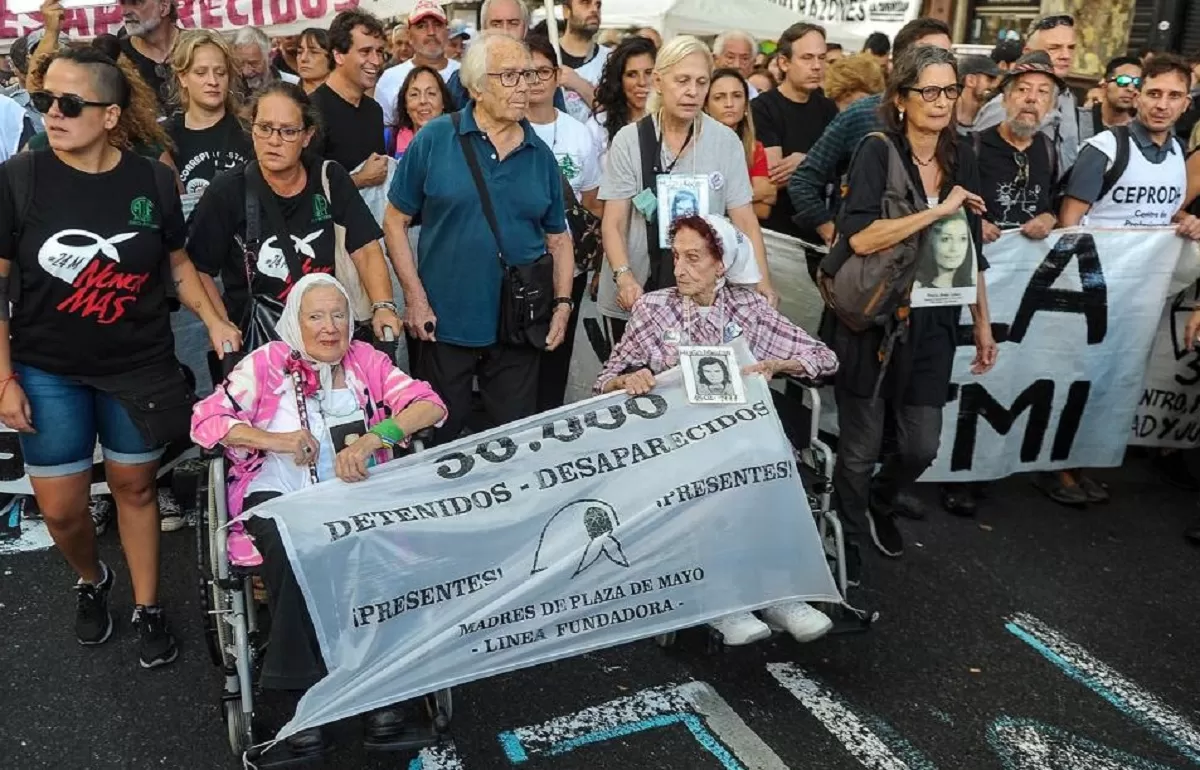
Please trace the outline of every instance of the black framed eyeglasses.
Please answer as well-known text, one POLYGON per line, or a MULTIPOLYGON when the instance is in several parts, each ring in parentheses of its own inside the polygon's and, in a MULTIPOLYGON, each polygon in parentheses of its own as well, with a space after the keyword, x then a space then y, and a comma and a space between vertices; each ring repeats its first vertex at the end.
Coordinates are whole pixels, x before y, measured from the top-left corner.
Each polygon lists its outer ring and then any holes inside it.
POLYGON ((1070 15, 1060 14, 1058 15, 1050 15, 1034 21, 1029 28, 1029 34, 1038 31, 1053 29, 1062 26, 1075 27, 1075 19, 1070 15))
POLYGON ((1121 88, 1132 87, 1136 89, 1141 87, 1142 82, 1142 78, 1138 76, 1134 76, 1122 74, 1108 78, 1107 82, 1114 84, 1121 88))
POLYGON ((544 82, 549 80, 554 76, 557 71, 557 68, 549 66, 536 68, 534 71, 537 73, 538 80, 544 82))
POLYGON ((525 70, 509 70, 498 72, 487 72, 490 77, 498 78, 502 86, 510 88, 516 86, 521 78, 529 85, 537 84, 539 80, 546 79, 541 77, 538 70, 534 69, 529 69, 525 70))
POLYGON ((305 131, 303 127, 285 126, 280 127, 265 123, 254 123, 252 126, 252 132, 255 137, 265 140, 269 140, 273 134, 278 134, 283 141, 291 143, 298 141, 305 131))
POLYGON ((948 100, 953 101, 957 100, 962 92, 962 88, 958 83, 945 86, 929 86, 921 88, 911 87, 902 89, 907 92, 920 94, 923 100, 931 103, 936 101, 940 95, 944 94, 948 100))
POLYGON ((105 108, 115 104, 110 102, 89 101, 78 95, 69 93, 55 95, 46 91, 37 91, 29 94, 30 102, 39 113, 47 114, 53 105, 57 102, 59 110, 65 118, 75 118, 80 116, 86 107, 98 107, 105 108))

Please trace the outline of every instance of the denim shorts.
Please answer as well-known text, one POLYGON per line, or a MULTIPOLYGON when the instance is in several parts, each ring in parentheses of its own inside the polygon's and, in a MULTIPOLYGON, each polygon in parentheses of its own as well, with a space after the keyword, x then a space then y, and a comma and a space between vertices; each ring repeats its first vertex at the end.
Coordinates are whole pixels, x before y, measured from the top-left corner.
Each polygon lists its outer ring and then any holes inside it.
POLYGON ((13 367, 31 406, 34 434, 20 433, 21 447, 27 472, 31 477, 60 477, 91 469, 97 435, 106 460, 125 465, 140 465, 161 459, 164 449, 149 446, 123 406, 112 396, 68 378, 15 362, 13 367))

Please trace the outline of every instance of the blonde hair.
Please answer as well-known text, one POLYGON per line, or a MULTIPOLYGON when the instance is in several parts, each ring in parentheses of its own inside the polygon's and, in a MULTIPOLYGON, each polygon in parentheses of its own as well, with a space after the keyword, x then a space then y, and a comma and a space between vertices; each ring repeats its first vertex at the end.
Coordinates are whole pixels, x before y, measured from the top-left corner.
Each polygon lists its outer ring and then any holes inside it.
POLYGON ((882 70, 875 58, 867 54, 856 54, 836 61, 830 65, 826 73, 824 84, 824 90, 827 97, 836 102, 853 93, 861 93, 869 95, 882 93, 886 84, 882 70))
POLYGON ((230 45, 222 34, 202 29, 194 29, 180 33, 171 54, 170 63, 173 77, 169 85, 170 101, 186 112, 188 108, 188 99, 186 91, 181 85, 181 79, 194 65, 197 50, 205 46, 213 46, 219 50, 224 59, 228 80, 227 91, 224 102, 226 114, 236 115, 239 107, 233 83, 238 76, 238 69, 230 45))
MULTIPOLYGON (((695 54, 701 54, 705 59, 709 73, 713 73, 714 59, 711 50, 702 42, 693 36, 681 35, 670 40, 658 51, 655 62, 654 73, 660 77, 665 77, 666 73, 688 57, 695 54)), ((656 87, 651 93, 647 105, 648 114, 657 114, 663 107, 661 91, 656 87)))
POLYGON ((1199 144, 1200 146, 1200 122, 1198 122, 1190 134, 1188 145, 1188 151, 1195 150, 1199 144))

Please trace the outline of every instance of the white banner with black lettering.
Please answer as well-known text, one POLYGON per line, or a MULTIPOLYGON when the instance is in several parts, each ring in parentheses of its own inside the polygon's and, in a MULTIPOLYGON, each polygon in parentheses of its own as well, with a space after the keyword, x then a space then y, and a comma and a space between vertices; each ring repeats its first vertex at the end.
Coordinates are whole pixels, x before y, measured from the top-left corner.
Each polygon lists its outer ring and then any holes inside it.
POLYGON ((994 479, 1025 471, 1083 467, 1109 467, 1121 464, 1165 298, 1182 279, 1172 273, 1195 269, 1195 246, 1179 239, 1170 228, 1057 231, 1044 241, 1032 241, 1013 231, 987 247, 987 292, 999 356, 994 370, 978 378, 969 372, 975 352, 967 329, 955 356, 950 402, 945 407, 939 456, 922 481, 961 481, 994 479))
POLYGON ((689 406, 677 370, 662 376, 653 394, 632 398, 616 394, 571 405, 372 470, 371 479, 353 486, 333 481, 263 504, 254 513, 276 519, 307 603, 329 674, 305 694, 281 736, 455 685, 703 623, 721 616, 793 599, 839 601, 792 455, 762 378, 746 378, 748 405, 689 406))
POLYGON ((1164 309, 1157 331, 1139 402, 1134 418, 1129 443, 1134 445, 1181 448, 1200 447, 1200 353, 1185 337, 1185 326, 1194 306, 1200 298, 1200 286, 1194 286, 1177 295, 1164 309))

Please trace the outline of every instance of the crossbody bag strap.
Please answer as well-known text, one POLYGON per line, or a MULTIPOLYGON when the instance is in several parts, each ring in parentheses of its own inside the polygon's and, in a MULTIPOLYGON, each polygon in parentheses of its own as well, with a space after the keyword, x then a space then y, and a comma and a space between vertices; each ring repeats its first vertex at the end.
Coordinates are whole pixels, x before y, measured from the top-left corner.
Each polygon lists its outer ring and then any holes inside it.
MULTIPOLYGON (((659 161, 659 147, 652 115, 647 115, 639 120, 637 124, 638 138, 641 167, 642 188, 656 192, 659 161)), ((656 216, 645 217, 648 251, 652 259, 652 265, 657 264, 661 257, 661 253, 656 216)))
POLYGON ((244 198, 245 237, 235 236, 235 240, 242 250, 242 261, 247 283, 246 287, 247 293, 252 293, 252 269, 250 263, 251 258, 256 254, 261 244, 261 227, 260 208, 258 196, 252 192, 249 179, 250 175, 250 167, 255 162, 251 161, 245 168, 244 175, 246 182, 244 198))
POLYGON ((467 135, 459 131, 461 119, 461 113, 455 112, 451 116, 453 126, 482 203, 484 214, 496 242, 498 258, 502 264, 506 264, 503 255, 498 226, 487 186, 476 154, 467 135))
POLYGON ((252 162, 246 169, 247 192, 249 196, 256 198, 261 209, 265 214, 276 234, 277 245, 283 253, 291 276, 295 282, 304 276, 302 264, 295 250, 290 233, 274 192, 269 189, 256 162, 252 162))

